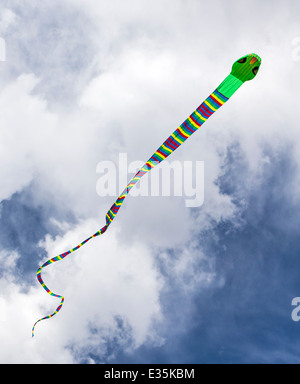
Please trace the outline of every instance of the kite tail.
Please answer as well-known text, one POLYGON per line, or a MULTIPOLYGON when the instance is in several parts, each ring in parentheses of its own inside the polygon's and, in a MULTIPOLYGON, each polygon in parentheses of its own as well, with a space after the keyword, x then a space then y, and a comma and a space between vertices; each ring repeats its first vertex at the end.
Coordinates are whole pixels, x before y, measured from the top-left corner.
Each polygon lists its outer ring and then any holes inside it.
POLYGON ((34 323, 32 330, 32 337, 34 337, 34 333, 36 324, 41 321, 52 317, 58 313, 62 307, 64 301, 64 297, 61 295, 51 292, 44 282, 41 276, 42 269, 47 266, 54 263, 55 262, 63 260, 63 259, 71 253, 77 250, 91 239, 95 237, 103 234, 107 229, 109 225, 110 224, 106 224, 106 225, 94 234, 85 240, 77 246, 64 253, 61 254, 45 262, 37 271, 37 279, 41 285, 46 291, 50 296, 56 297, 61 299, 60 303, 56 309, 53 313, 38 320, 34 323))
MULTIPOLYGON (((128 194, 131 189, 138 181, 144 174, 145 172, 139 171, 135 176, 129 183, 122 193, 106 214, 106 225, 94 234, 85 240, 76 247, 69 250, 68 251, 46 261, 37 271, 37 279, 42 286, 48 294, 54 297, 60 298, 61 300, 59 305, 53 313, 38 320, 34 323, 32 330, 32 337, 34 337, 35 326, 39 322, 50 318, 57 314, 61 309, 64 301, 64 297, 55 293, 51 292, 44 282, 41 276, 42 269, 47 266, 55 262, 63 260, 67 256, 78 249, 86 243, 91 239, 98 236, 103 234, 107 229, 111 223, 118 212, 125 198, 128 194)), ((150 167, 146 169, 152 169, 150 167)))

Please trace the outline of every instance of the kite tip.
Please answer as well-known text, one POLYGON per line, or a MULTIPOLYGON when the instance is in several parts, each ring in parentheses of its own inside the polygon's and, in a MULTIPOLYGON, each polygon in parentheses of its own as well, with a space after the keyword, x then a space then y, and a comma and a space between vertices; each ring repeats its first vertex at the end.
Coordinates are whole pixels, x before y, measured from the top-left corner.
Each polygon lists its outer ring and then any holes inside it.
POLYGON ((244 56, 239 59, 233 64, 231 74, 243 82, 251 80, 255 77, 258 71, 261 64, 261 60, 260 56, 254 53, 252 53, 244 56))
POLYGON ((35 322, 32 328, 32 339, 34 336, 35 328, 36 324, 41 320, 39 320, 35 322))

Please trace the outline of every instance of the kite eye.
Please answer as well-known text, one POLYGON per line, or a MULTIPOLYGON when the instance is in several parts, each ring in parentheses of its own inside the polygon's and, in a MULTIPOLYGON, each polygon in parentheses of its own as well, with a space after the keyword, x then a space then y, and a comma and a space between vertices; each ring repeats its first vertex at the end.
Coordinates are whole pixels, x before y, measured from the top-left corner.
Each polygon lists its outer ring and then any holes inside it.
POLYGON ((252 69, 253 74, 256 75, 258 71, 259 67, 256 66, 256 67, 252 69))
POLYGON ((245 63, 247 58, 245 57, 240 59, 236 62, 241 63, 245 63))

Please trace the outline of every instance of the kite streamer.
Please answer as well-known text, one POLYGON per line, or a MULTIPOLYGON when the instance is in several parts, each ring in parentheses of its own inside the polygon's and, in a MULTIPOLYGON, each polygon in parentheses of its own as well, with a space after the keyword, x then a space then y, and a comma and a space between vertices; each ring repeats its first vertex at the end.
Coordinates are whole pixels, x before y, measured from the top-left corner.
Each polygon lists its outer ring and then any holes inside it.
POLYGON ((41 277, 42 269, 49 265, 61 260, 81 247, 91 239, 103 234, 108 228, 117 214, 125 199, 131 189, 141 178, 145 174, 165 159, 177 149, 182 144, 215 112, 225 103, 244 82, 253 79, 257 73, 261 63, 261 58, 257 55, 252 53, 244 56, 238 60, 233 64, 231 72, 225 79, 189 117, 170 135, 145 164, 134 176, 109 210, 106 215, 106 223, 102 228, 75 247, 45 262, 37 271, 37 278, 39 282, 49 295, 60 299, 60 303, 53 313, 36 321, 32 329, 32 336, 34 336, 35 327, 37 323, 43 320, 51 318, 61 310, 64 300, 63 296, 52 292, 46 285, 41 277))

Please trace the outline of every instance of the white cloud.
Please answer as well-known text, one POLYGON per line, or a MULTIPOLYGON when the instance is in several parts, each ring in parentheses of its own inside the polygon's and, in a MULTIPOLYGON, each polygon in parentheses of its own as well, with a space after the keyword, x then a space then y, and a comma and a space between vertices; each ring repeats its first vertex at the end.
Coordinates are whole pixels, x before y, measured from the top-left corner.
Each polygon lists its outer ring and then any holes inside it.
POLYGON ((11 84, 7 85, 1 92, 0 99, 1 118, 3 125, 0 133, 1 151, 0 153, 2 166, 0 170, 1 179, 6 181, 2 184, 1 193, 1 200, 8 198, 15 192, 20 190, 31 182, 35 168, 34 159, 32 159, 32 151, 39 141, 41 127, 47 128, 49 120, 47 112, 45 110, 45 103, 37 99, 30 96, 30 93, 37 83, 37 79, 32 75, 24 74, 11 84), (36 121, 41 125, 37 126, 36 121))
MULTIPOLYGON (((147 341, 156 344, 163 341, 152 329, 152 320, 162 320, 159 298, 160 291, 163 285, 163 281, 153 262, 153 256, 149 249, 139 242, 125 247, 118 242, 118 230, 116 226, 114 230, 104 236, 94 239, 78 252, 58 264, 43 269, 43 278, 49 288, 54 292, 65 296, 65 303, 59 315, 52 319, 40 322, 36 327, 34 340, 30 340, 30 328, 39 316, 44 316, 52 312, 59 303, 58 299, 46 295, 38 283, 29 290, 17 282, 11 265, 16 258, 16 254, 0 253, 10 266, 6 270, 6 274, 0 279, 1 293, 1 309, 5 311, 2 317, 0 336, 2 344, 8 347, 0 350, 0 361, 5 362, 75 362, 66 348, 75 344, 75 350, 96 348, 100 358, 106 353, 107 343, 120 332, 118 321, 114 323, 114 318, 123 319, 129 331, 119 335, 119 344, 125 343, 125 347, 135 348, 147 341), (20 349, 15 353, 16 343, 21 343, 20 349), (96 337, 92 328, 99 330, 96 337)), ((47 237, 45 247, 50 257, 78 243, 83 234, 92 232, 97 223, 90 220, 79 225, 74 229, 69 231, 61 238, 52 239, 47 237)))
MULTIPOLYGON (((164 342, 153 326, 153 321, 164 322, 159 294, 165 289, 163 278, 154 262, 155 256, 149 249, 186 248, 173 263, 167 257, 164 261, 169 273, 178 276, 177 282, 183 286, 188 275, 190 283, 185 294, 190 295, 204 287, 224 284, 222 278, 214 273, 213 255, 205 255, 192 244, 192 235, 226 220, 236 221, 240 213, 230 196, 221 193, 216 181, 223 172, 228 146, 237 142, 245 159, 245 175, 241 176, 242 197, 247 198, 247 191, 260 185, 263 167, 268 161, 263 149, 267 142, 275 151, 288 142, 294 142, 296 160, 299 145, 297 97, 292 97, 299 88, 299 77, 295 77, 300 62, 293 62, 288 54, 294 27, 289 30, 287 21, 278 20, 281 7, 276 8, 274 18, 265 19, 266 7, 257 15, 260 3, 254 3, 245 17, 243 8, 234 1, 225 6, 223 2, 169 1, 151 3, 139 1, 111 2, 73 0, 64 2, 66 15, 76 6, 90 21, 92 28, 82 38, 82 46, 92 44, 91 63, 78 72, 78 86, 74 86, 70 100, 62 98, 59 107, 53 103, 51 89, 56 92, 69 74, 70 68, 64 60, 64 48, 73 35, 64 31, 65 40, 56 49, 50 65, 42 60, 37 47, 48 43, 36 33, 43 23, 42 19, 29 19, 33 26, 25 37, 37 35, 30 72, 23 72, 30 64, 13 63, 22 73, 7 84, 0 94, 0 175, 2 182, 0 200, 5 199, 34 181, 36 201, 53 201, 62 209, 71 210, 80 222, 74 229, 67 222, 60 225, 66 234, 55 239, 47 238, 44 246, 50 258, 74 246, 104 225, 106 212, 114 199, 100 199, 96 192, 96 164, 102 160, 117 160, 119 152, 127 152, 130 160, 147 160, 166 137, 186 118, 229 72, 232 62, 245 53, 257 50, 264 60, 257 79, 244 85, 232 99, 186 143, 170 159, 205 160, 205 203, 194 218, 184 204, 184 198, 127 198, 116 220, 104 236, 93 240, 65 261, 45 269, 45 279, 51 290, 65 295, 66 299, 62 312, 53 319, 37 324, 36 339, 30 340, 31 322, 55 305, 55 299, 46 296, 39 284, 25 293, 14 277, 11 268, 18 256, 14 253, 5 259, 7 274, 1 278, 2 304, 6 311, 6 321, 2 322, 0 360, 7 362, 74 362, 75 357, 96 349, 100 357, 106 354, 104 338, 116 335, 122 348, 134 348, 148 341, 157 344, 164 342), (124 318, 128 332, 121 335, 113 316, 124 318), (210 269, 203 271, 193 267, 208 257, 212 259, 210 269), (98 350, 91 335, 91 325, 97 328, 98 350), (283 27, 289 33, 280 35, 283 27)), ((3 16, 7 30, 13 22, 19 37, 24 29, 24 16, 7 9, 3 16)), ((76 36, 72 47, 77 47, 81 36, 76 36)), ((289 8, 286 20, 294 19, 289 8)), ((23 57, 19 50, 13 58, 23 57)))
POLYGON ((1 8, 0 25, 0 31, 1 33, 5 33, 7 29, 17 22, 18 18, 17 16, 11 9, 7 8, 3 8, 2 10, 1 8))
MULTIPOLYGON (((102 324, 109 324, 112 317, 116 315, 124 317, 132 329, 132 336, 137 346, 147 339, 152 317, 158 319, 160 315, 159 293, 162 287, 162 280, 153 262, 150 250, 138 241, 128 246, 121 245, 118 241, 118 233, 120 229, 116 224, 114 230, 108 231, 105 235, 95 238, 85 245, 77 254, 73 254, 58 266, 45 271, 46 281, 54 281, 50 284, 56 293, 63 293, 70 298, 65 310, 65 330, 71 338, 82 337, 80 330, 85 328, 89 321, 97 320, 98 328, 102 324), (77 331, 68 327, 69 319, 77 331)), ((73 231, 66 233, 62 239, 47 240, 46 247, 49 255, 60 253, 62 249, 68 249, 83 240, 81 235, 93 232, 97 226, 96 221, 90 221, 77 226, 73 231)))

